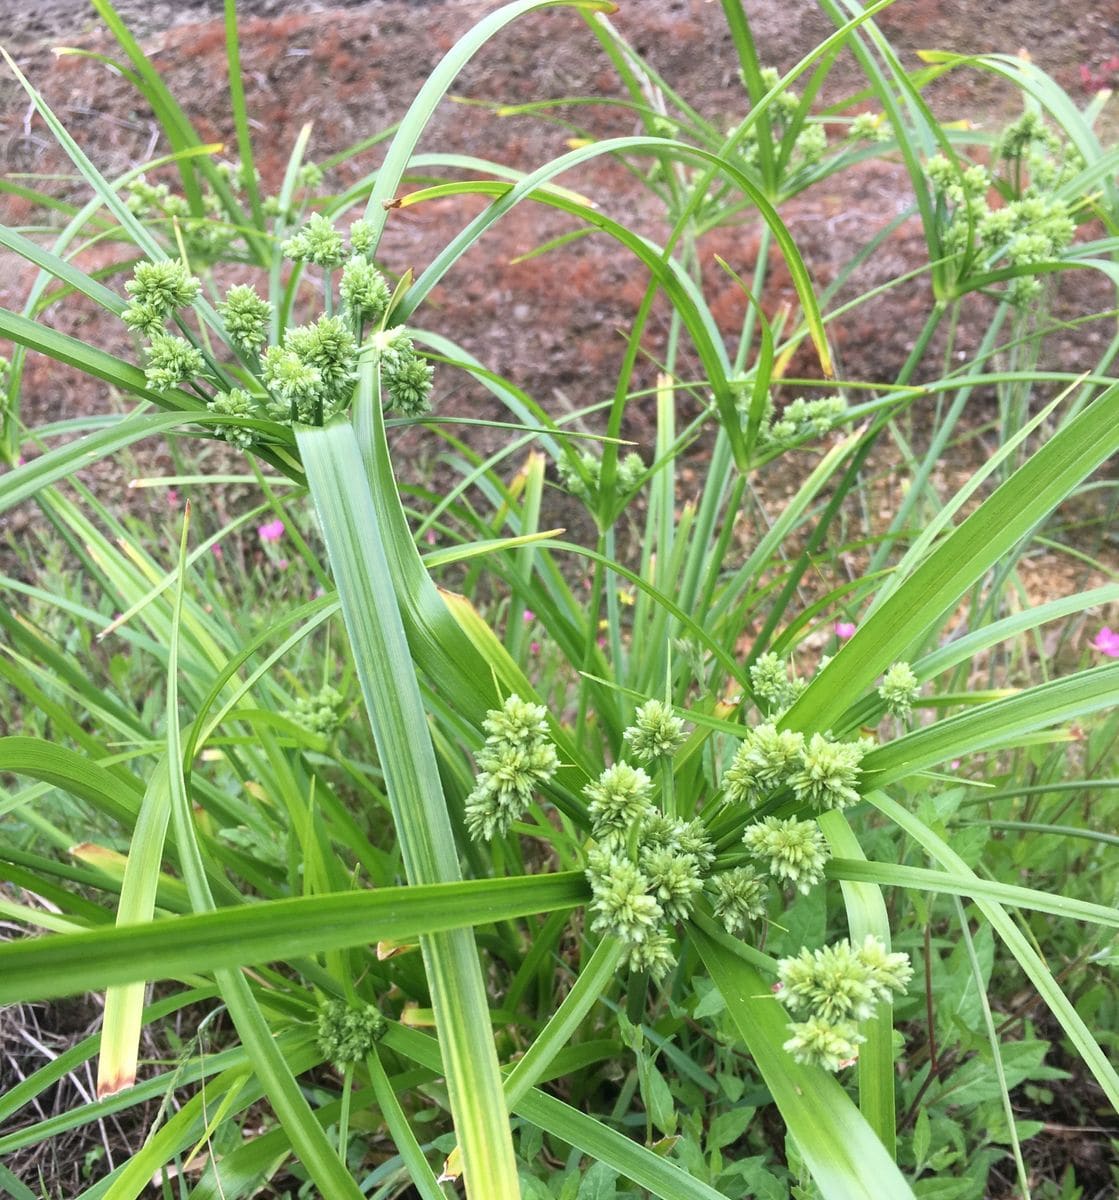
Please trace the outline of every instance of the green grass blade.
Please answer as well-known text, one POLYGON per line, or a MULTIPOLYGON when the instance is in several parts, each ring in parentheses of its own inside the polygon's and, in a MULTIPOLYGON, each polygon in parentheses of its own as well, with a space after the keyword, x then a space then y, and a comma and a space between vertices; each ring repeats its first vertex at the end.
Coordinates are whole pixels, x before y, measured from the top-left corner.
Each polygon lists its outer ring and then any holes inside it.
POLYGON ((1012 745, 1036 731, 1112 707, 1119 692, 1119 663, 1092 668, 1027 690, 922 727, 870 752, 862 762, 872 787, 883 787, 934 764, 996 746, 1012 745))
POLYGON ((580 872, 381 889, 276 900, 160 920, 150 925, 103 929, 79 934, 11 942, 0 945, 0 1004, 66 995, 148 979, 171 978, 194 972, 264 963, 385 940, 401 942, 471 924, 486 924, 583 904, 589 892, 580 872))
MULTIPOLYGON (((349 422, 335 421, 322 428, 299 427, 297 440, 321 524, 358 675, 374 735, 408 877, 415 884, 456 882, 460 876, 455 844, 420 691, 394 589, 394 583, 362 457, 349 422)), ((468 1193, 491 1200, 517 1200, 520 1193, 494 1041, 483 1032, 489 1029, 488 1002, 472 931, 460 929, 420 938, 445 1065, 454 1123, 462 1150, 468 1193)))
MULTIPOLYGON (((881 1000, 873 1016, 860 1027, 867 1041, 860 1047, 858 1061, 859 1096, 860 1110, 891 1156, 896 1156, 896 1117, 892 1004, 881 1000)), ((868 934, 873 935, 888 949, 892 946, 888 912, 877 880, 861 879, 854 873, 833 876, 840 880, 852 943, 862 944, 868 934)), ((861 846, 843 812, 833 810, 821 814, 818 820, 833 855, 842 856, 848 862, 859 864, 866 861, 861 846)))
POLYGON ((844 881, 860 881, 886 886, 904 887, 933 892, 940 892, 974 899, 981 896, 1008 905, 1119 929, 1119 910, 1111 906, 1093 903, 1039 890, 942 870, 934 870, 902 865, 838 857, 828 862, 826 877, 844 881))
POLYGON ((379 242, 393 200, 416 147, 436 108, 465 64, 487 41, 513 20, 532 11, 552 7, 568 7, 594 12, 611 12, 617 8, 611 0, 517 0, 496 10, 472 28, 453 46, 429 75, 405 115, 377 173, 375 185, 368 200, 365 216, 374 230, 374 249, 379 242))
MULTIPOLYGON (((518 1100, 515 1111, 536 1126, 609 1166, 662 1200, 727 1200, 722 1194, 692 1178, 678 1166, 592 1117, 533 1088, 518 1100)), ((441 1069, 437 1043, 431 1037, 397 1024, 390 1024, 383 1043, 401 1054, 436 1071, 441 1069)))
MULTIPOLYGON (((123 927, 150 922, 154 915, 164 844, 170 816, 168 778, 165 762, 151 774, 130 842, 117 912, 117 927, 123 927)), ((97 1093, 99 1097, 113 1094, 135 1083, 146 985, 139 981, 111 988, 106 993, 98 1071, 97 1093)))

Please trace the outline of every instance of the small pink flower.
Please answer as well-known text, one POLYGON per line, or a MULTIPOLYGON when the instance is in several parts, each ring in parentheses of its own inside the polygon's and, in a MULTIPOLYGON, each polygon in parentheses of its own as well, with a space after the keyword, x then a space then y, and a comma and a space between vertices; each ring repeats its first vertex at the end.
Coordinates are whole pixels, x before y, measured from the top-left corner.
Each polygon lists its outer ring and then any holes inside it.
POLYGON ((605 649, 607 645, 607 640, 605 636, 600 636, 597 640, 597 644, 600 649, 605 649))
POLYGON ((856 626, 853 622, 840 621, 835 623, 834 628, 835 636, 842 641, 846 641, 853 637, 856 631, 856 626))
POLYGON ((174 508, 178 506, 180 499, 178 491, 174 488, 169 488, 166 493, 166 501, 169 507, 174 508))
POLYGON ((286 570, 289 566, 289 560, 286 558, 282 558, 277 561, 276 565, 279 570, 286 570))
POLYGON ((222 559, 223 555, 223 551, 220 543, 215 543, 211 548, 212 555, 217 559, 222 559))
POLYGON ((26 461, 23 455, 19 455, 16 461, 16 467, 22 467, 26 461))
POLYGON ((257 531, 261 541, 266 543, 271 542, 277 542, 282 538, 285 527, 281 519, 277 518, 258 527, 257 531))
POLYGON ((523 619, 526 623, 530 623, 536 619, 536 615, 534 611, 526 608, 523 612, 523 619))
POLYGON ((540 643, 537 641, 532 641, 530 644, 530 653, 534 655, 538 655, 540 651, 540 643))
POLYGON ((1109 627, 1103 626, 1090 644, 1094 648, 1110 658, 1119 658, 1119 632, 1112 631, 1109 627))
POLYGON ((428 529, 425 535, 425 540, 428 545, 436 545, 437 536, 434 529, 428 529))

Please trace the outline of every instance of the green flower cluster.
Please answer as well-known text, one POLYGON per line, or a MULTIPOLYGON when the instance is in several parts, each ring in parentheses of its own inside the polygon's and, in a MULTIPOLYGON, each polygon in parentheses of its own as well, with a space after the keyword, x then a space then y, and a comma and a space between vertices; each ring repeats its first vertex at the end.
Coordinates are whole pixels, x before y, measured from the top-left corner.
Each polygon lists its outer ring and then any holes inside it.
POLYGON ((267 340, 267 329, 273 313, 273 305, 259 296, 253 287, 246 285, 235 285, 229 289, 224 300, 216 306, 235 347, 246 354, 256 353, 267 340))
POLYGON ((320 1004, 317 1015, 316 1030, 317 1045, 324 1058, 341 1071, 364 1060, 384 1034, 386 1027, 385 1018, 374 1004, 352 1007, 343 1000, 331 999, 320 1004))
MULTIPOLYGON (((584 789, 596 844, 587 857, 587 877, 592 887, 592 929, 619 937, 626 945, 628 966, 659 979, 674 965, 675 953, 671 924, 688 916, 703 886, 703 878, 714 860, 714 850, 699 819, 689 821, 658 811, 653 798, 653 782, 643 769, 622 760, 607 768, 584 789)), ((656 752, 646 759, 672 756, 682 734, 669 707, 654 701, 642 706, 630 740, 656 752)))
POLYGON ((770 410, 762 427, 760 438, 762 445, 786 446, 812 438, 817 439, 825 435, 846 417, 848 409, 845 399, 839 394, 809 399, 797 398, 785 407, 779 415, 770 410))
MULTIPOLYGON (((130 298, 121 315, 127 325, 148 340, 146 374, 149 386, 162 391, 199 378, 214 390, 208 398, 212 411, 247 423, 216 426, 217 435, 242 448, 250 448, 261 433, 246 422, 267 420, 319 424, 347 407, 353 396, 362 332, 368 322, 384 322, 392 299, 388 283, 372 261, 376 231, 362 218, 350 225, 349 243, 326 216, 314 214, 280 247, 292 260, 319 265, 328 272, 327 289, 333 286, 328 273, 341 266, 338 284, 339 312, 322 316, 313 323, 287 329, 277 344, 268 344, 275 314, 273 305, 248 284, 234 284, 216 306, 230 347, 254 373, 234 386, 220 366, 205 359, 194 342, 166 335, 165 324, 175 311, 193 303, 202 286, 182 261, 140 262, 125 287, 130 298)), ((374 332, 373 343, 386 402, 412 417, 427 411, 434 374, 432 364, 418 353, 406 329, 374 332)), ((190 212, 185 199, 173 196, 165 185, 152 185, 141 179, 131 185, 128 204, 139 214, 155 208, 184 222, 190 212)), ((300 175, 300 186, 315 187, 321 182, 321 170, 309 164, 300 175)), ((232 187, 238 182, 234 167, 223 172, 232 187)))
POLYGON ((825 865, 830 855, 825 839, 815 820, 782 819, 775 816, 769 816, 748 826, 743 834, 743 842, 752 856, 763 862, 765 870, 777 880, 795 886, 800 893, 806 894, 823 879, 825 865))
POLYGON ((755 699, 773 714, 780 714, 793 704, 807 686, 807 682, 793 675, 790 679, 786 662, 775 654, 770 652, 761 655, 750 667, 750 677, 755 699))
POLYGON ((410 336, 403 326, 375 333, 372 340, 377 356, 383 393, 387 395, 390 406, 399 410, 408 416, 419 416, 429 410, 434 367, 418 353, 410 336))
POLYGON ((684 721, 675 715, 669 705, 657 699, 650 699, 637 709, 633 725, 625 730, 623 736, 631 754, 638 762, 648 763, 658 759, 671 758, 685 739, 684 721))
MULTIPOLYGON (((125 185, 125 203, 129 210, 143 221, 174 221, 182 234, 184 247, 190 260, 213 261, 228 257, 230 248, 241 234, 228 217, 223 201, 210 183, 200 174, 202 215, 192 216, 186 197, 172 192, 166 184, 152 184, 142 175, 125 185)), ((236 197, 242 191, 244 171, 236 165, 219 161, 214 167, 236 197)))
POLYGON ((323 316, 314 324, 286 330, 282 346, 271 345, 261 357, 262 377, 271 394, 267 410, 276 419, 319 424, 348 405, 356 376, 357 343, 347 323, 340 317, 323 316))
POLYGON ((234 388, 226 392, 218 392, 209 403, 212 412, 236 418, 238 423, 223 424, 217 427, 218 435, 224 440, 243 449, 250 448, 255 439, 255 431, 246 424, 239 423, 260 418, 256 402, 250 394, 242 389, 234 388))
POLYGON ((911 666, 905 662, 898 662, 893 664, 885 674, 882 683, 877 690, 889 713, 894 716, 906 720, 912 716, 913 705, 919 695, 920 683, 911 666))
POLYGON ((851 122, 848 131, 848 138, 853 141, 882 142, 889 141, 891 134, 889 126, 882 113, 863 112, 856 115, 851 122))
MULTIPOLYGON (((847 402, 840 394, 812 398, 796 397, 778 414, 772 396, 767 396, 758 438, 759 447, 764 450, 782 449, 810 439, 819 439, 843 422, 848 412, 847 402)), ((743 422, 747 421, 751 399, 751 384, 741 379, 732 382, 735 392, 737 410, 743 422)))
POLYGON ((698 823, 678 821, 674 836, 660 846, 644 838, 640 829, 625 842, 609 837, 588 852, 586 874, 592 890, 592 930, 616 936, 626 944, 627 961, 631 969, 648 972, 659 981, 675 963, 675 949, 671 923, 688 917, 703 886, 704 860, 713 852, 698 823), (684 849, 685 844, 698 844, 699 855, 684 849))
POLYGON ((764 880, 752 866, 742 866, 717 874, 710 879, 708 886, 712 896, 712 906, 715 916, 719 918, 732 936, 741 933, 749 922, 764 916, 768 899, 768 889, 764 880))
POLYGON ((300 230, 281 244, 281 253, 292 261, 310 263, 331 270, 341 265, 346 257, 345 243, 342 234, 337 231, 330 220, 321 214, 316 213, 311 215, 300 230))
MULTIPOLYGON (((601 459, 589 451, 580 453, 577 461, 563 460, 557 463, 557 471, 561 486, 572 495, 582 499, 589 505, 594 506, 598 500, 600 489, 602 466, 601 459)), ((628 496, 636 491, 646 468, 638 453, 628 453, 617 461, 615 487, 618 494, 628 496)))
POLYGON ((599 842, 613 844, 618 840, 625 841, 631 832, 639 828, 655 810, 652 802, 653 782, 642 768, 631 766, 623 760, 604 769, 597 780, 593 781, 584 788, 584 794, 589 802, 588 811, 593 823, 594 836, 599 842))
POLYGON ((145 378, 150 388, 159 391, 168 390, 199 376, 204 371, 204 361, 200 351, 183 338, 156 332, 151 336, 148 349, 148 359, 145 369, 145 378))
POLYGON ((475 840, 489 840, 507 833, 513 822, 524 813, 540 785, 553 777, 558 764, 555 748, 549 737, 546 708, 526 701, 514 694, 508 697, 501 709, 490 710, 482 726, 488 736, 476 759, 480 772, 473 789, 466 799, 465 817, 468 830, 475 840))
POLYGON ((200 281, 192 276, 185 265, 177 260, 164 260, 157 262, 146 261, 136 264, 132 278, 124 286, 131 298, 121 315, 124 322, 132 329, 149 337, 162 333, 166 321, 173 311, 191 305, 201 289, 200 281))
POLYGON ((861 760, 873 744, 867 739, 851 742, 834 742, 828 735, 816 733, 809 740, 799 731, 779 730, 770 722, 749 728, 724 776, 723 782, 727 797, 733 802, 755 805, 767 794, 782 786, 790 787, 798 801, 818 811, 845 807, 860 800, 857 785, 861 771, 861 760))
POLYGON ((863 1040, 856 1023, 872 1017, 879 1003, 890 1000, 894 993, 904 993, 913 973, 907 954, 888 952, 882 942, 869 933, 861 946, 853 947, 847 939, 814 951, 803 948, 797 956, 779 960, 778 973, 782 997, 790 1011, 806 1017, 788 1027, 793 1036, 783 1045, 797 1061, 815 1064, 834 1072, 857 1057, 857 1047, 863 1040))
MULTIPOLYGON (((1060 141, 1037 112, 1028 112, 1005 129, 996 144, 993 161, 1008 165, 1009 176, 996 180, 983 165, 973 165, 965 169, 940 154, 926 163, 926 172, 937 196, 945 248, 953 254, 973 254, 985 270, 1001 264, 1028 267, 1057 258, 1071 243, 1076 229, 1069 205, 1055 193, 1084 166, 1081 154, 1060 141), (986 197, 995 185, 1007 200, 999 208, 991 208, 986 197)), ((1005 297, 1015 305, 1025 305, 1042 293, 1040 278, 1027 272, 1010 280, 1005 297)))
MULTIPOLYGON (((804 124, 796 137, 790 159, 790 172, 819 162, 827 148, 827 135, 823 123, 809 122, 804 124)), ((787 89, 777 95, 767 109, 775 149, 779 149, 801 106, 801 99, 798 93, 787 89)), ((756 123, 750 127, 738 151, 749 166, 756 166, 760 158, 758 127, 756 123)), ((763 87, 768 91, 776 87, 780 79, 780 73, 772 67, 765 67, 760 71, 763 87)))
POLYGON ((309 733, 330 737, 335 733, 340 724, 346 700, 339 691, 330 685, 324 685, 314 696, 297 698, 293 707, 283 714, 295 724, 309 733))

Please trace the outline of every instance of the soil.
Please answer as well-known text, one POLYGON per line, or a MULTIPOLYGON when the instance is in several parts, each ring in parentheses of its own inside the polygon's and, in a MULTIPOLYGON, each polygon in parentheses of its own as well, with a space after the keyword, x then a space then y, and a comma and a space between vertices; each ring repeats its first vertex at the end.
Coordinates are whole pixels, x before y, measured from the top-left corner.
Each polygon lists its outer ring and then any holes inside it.
MULTIPOLYGON (((522 263, 517 257, 571 228, 561 214, 527 203, 514 210, 471 252, 432 296, 423 321, 558 413, 608 397, 646 279, 598 234, 522 263)), ((309 155, 320 161, 398 120, 439 56, 497 4, 478 0, 358 0, 330 5, 253 0, 240 4, 243 74, 265 188, 276 190, 300 127, 313 121, 309 155)), ((114 56, 117 46, 96 15, 76 0, 0 0, 0 39, 99 168, 111 177, 166 149, 152 115, 123 78, 93 58, 51 54, 57 44, 114 56)), ((1113 75, 1107 61, 1119 51, 1119 0, 1097 0, 1075 6, 1028 0, 898 0, 877 19, 909 68, 918 68, 920 49, 1029 54, 1081 103, 1113 75)), ((511 104, 583 94, 620 95, 615 75, 583 21, 571 11, 549 10, 515 22, 481 50, 454 84, 457 98, 511 104)), ((742 92, 721 5, 710 0, 626 0, 613 22, 641 54, 701 112, 729 122, 742 113, 742 92)), ((235 144, 228 108, 222 2, 153 3, 125 0, 115 6, 145 46, 204 138, 235 144)), ((781 211, 820 287, 832 282, 846 262, 911 203, 902 167, 871 162, 785 204, 781 211)), ((928 284, 918 278, 831 326, 842 379, 876 381, 895 377, 930 306, 928 284)), ((527 170, 565 152, 569 130, 530 116, 501 117, 476 106, 445 102, 419 149, 475 155, 527 170)), ((787 70, 833 30, 812 0, 746 0, 762 61, 787 70)), ((476 202, 448 199, 393 213, 383 248, 390 269, 422 268, 478 208, 476 202)), ((24 380, 23 405, 28 425, 111 409, 118 401, 106 387, 31 354, 24 380)), ((70 172, 16 81, 0 78, 0 161, 8 174, 70 172)), ((705 236, 699 247, 711 311, 728 336, 743 319, 742 293, 716 263, 716 255, 747 277, 759 252, 759 228, 749 222, 705 236)), ((616 164, 600 160, 561 181, 655 240, 665 236, 659 203, 616 164)), ((1007 90, 989 74, 961 68, 929 89, 937 114, 992 130, 1017 110, 1007 90)), ((904 273, 922 262, 924 240, 911 222, 894 232, 847 288, 854 295, 904 273)), ((68 300, 45 313, 47 323, 125 357, 135 358, 126 330, 90 306, 68 300)), ((1059 332, 1045 341, 1044 362, 1065 369, 1086 369, 1115 332, 1113 320, 1059 332)), ((1104 581, 1054 553, 1031 559, 1025 581, 1035 600, 1104 581)), ((501 416, 483 389, 441 371, 438 410, 452 415, 501 416)), ((1105 310, 1115 304, 1111 288, 1084 272, 1059 285, 1057 314, 1105 310)), ((633 121, 616 107, 563 110, 595 137, 634 132, 633 121)), ((8 255, 0 273, 0 305, 20 309, 34 275, 8 255)), ((871 464, 880 509, 889 514, 903 479, 885 450, 871 464)), ((795 299, 788 273, 776 254, 764 308, 772 316, 795 299)), ((857 65, 845 55, 828 84, 827 101, 839 101, 860 87, 857 65)), ((966 478, 986 453, 978 439, 944 468, 946 486, 966 478)), ((124 496, 128 468, 109 462, 96 469, 99 494, 124 496)), ((375 153, 331 171, 326 184, 339 191, 376 165, 375 153)), ((26 200, 0 197, 0 218, 15 226, 40 219, 26 200)), ((155 474, 172 469, 166 447, 155 444, 139 453, 142 469, 155 474)), ((418 433, 399 443, 401 460, 434 469, 418 433)), ((637 412, 626 432, 648 459, 652 423, 637 412)), ((0 523, 0 536, 23 537, 35 513, 24 508, 0 523)), ((776 508, 796 481, 787 476, 763 484, 763 501, 776 508)), ((701 487, 703 445, 682 472, 686 494, 701 487)), ((790 363, 790 375, 819 375, 807 351, 790 363)), ((112 251, 96 246, 80 260, 88 267, 113 261, 112 251)), ((86 197, 82 188, 63 177, 47 184, 59 194, 86 197)), ((665 335, 665 313, 655 311, 652 343, 665 335)), ((972 429, 991 415, 978 395, 972 429)), ((639 386, 655 382, 655 365, 639 368, 639 386)), ((570 525, 576 514, 558 508, 553 522, 570 525)), ((132 493, 127 501, 136 508, 154 493, 132 493)), ((1104 133, 1116 131, 1116 116, 1104 114, 1104 133)), ((974 344, 965 322, 959 346, 974 344)), ((1064 1159, 1054 1142, 1055 1174, 1064 1159)))

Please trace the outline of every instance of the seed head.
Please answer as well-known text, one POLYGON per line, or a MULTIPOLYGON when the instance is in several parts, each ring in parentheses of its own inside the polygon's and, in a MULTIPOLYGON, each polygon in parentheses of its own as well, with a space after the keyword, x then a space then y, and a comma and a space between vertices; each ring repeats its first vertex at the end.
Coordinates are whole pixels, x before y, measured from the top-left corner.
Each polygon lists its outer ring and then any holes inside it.
POLYGON ((832 742, 824 735, 816 733, 802 750, 800 767, 789 776, 788 781, 799 801, 807 804, 819 811, 843 807, 858 802, 860 795, 855 786, 861 773, 860 762, 871 746, 866 739, 856 742, 832 742))
POLYGON ((162 391, 172 388, 201 374, 204 368, 202 353, 183 338, 157 333, 152 336, 148 350, 148 362, 145 369, 145 375, 148 385, 155 390, 162 391))
POLYGON ((768 872, 780 880, 787 880, 805 894, 823 878, 824 867, 829 856, 827 845, 815 820, 798 821, 794 818, 782 819, 770 816, 747 827, 742 838, 752 856, 766 861, 768 872))
POLYGON ((728 933, 738 935, 749 922, 765 914, 768 892, 764 882, 750 865, 732 869, 713 876, 709 882, 714 913, 723 923, 728 933))
POLYGON ((784 1043, 784 1049, 791 1053, 797 1062, 816 1065, 834 1073, 857 1057, 859 1045, 865 1041, 852 1022, 842 1021, 833 1023, 819 1017, 814 1016, 801 1023, 790 1023, 787 1027, 793 1036, 784 1043))
POLYGON ((907 720, 912 716, 913 704, 918 697, 920 685, 916 675, 909 664, 905 662, 897 662, 892 665, 886 673, 878 690, 879 695, 885 703, 887 711, 894 716, 907 720))
POLYGON ((225 300, 217 305, 218 311, 235 346, 246 353, 253 353, 267 341, 267 329, 273 310, 272 304, 259 296, 250 285, 236 285, 228 290, 225 300))
POLYGON ((673 713, 672 708, 658 699, 650 699, 639 707, 635 715, 634 724, 625 730, 623 736, 634 759, 642 763, 647 763, 659 758, 671 758, 685 739, 684 721, 673 713))
POLYGON ((626 834, 632 827, 643 825, 652 811, 652 781, 642 768, 631 766, 623 760, 602 771, 598 779, 584 787, 584 794, 589 802, 589 813, 594 824, 594 836, 599 839, 610 834, 626 834))

